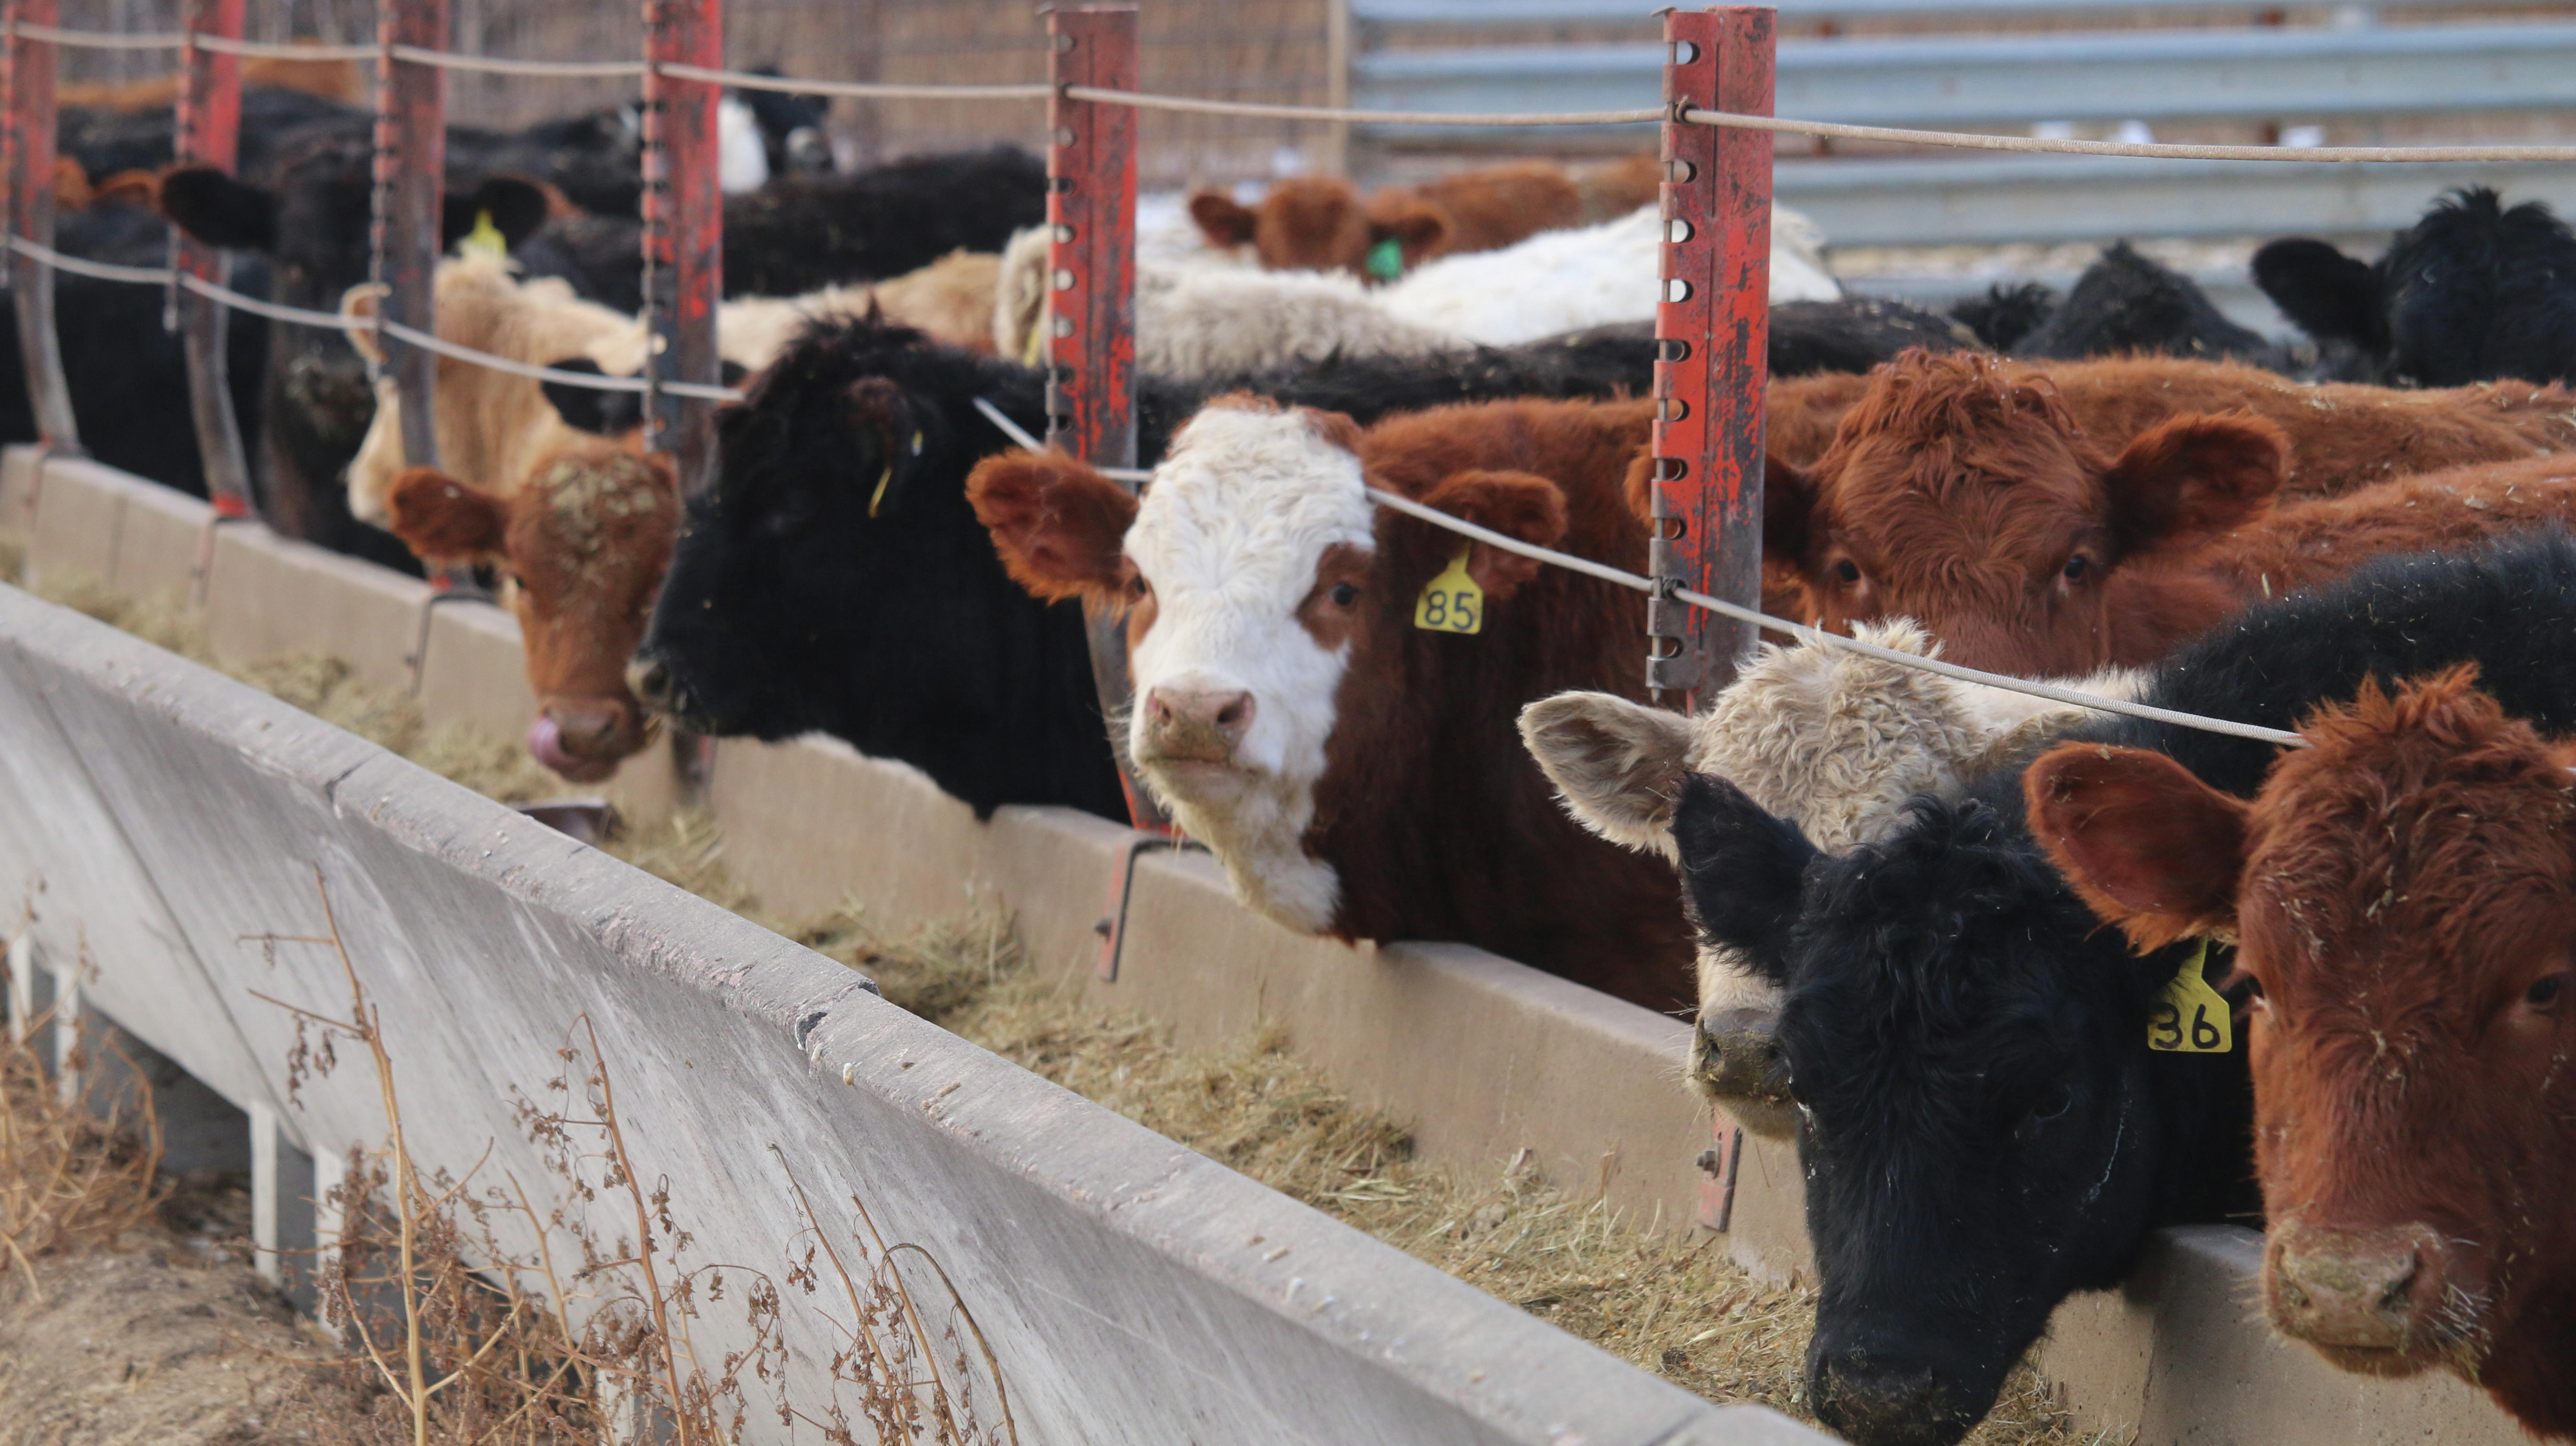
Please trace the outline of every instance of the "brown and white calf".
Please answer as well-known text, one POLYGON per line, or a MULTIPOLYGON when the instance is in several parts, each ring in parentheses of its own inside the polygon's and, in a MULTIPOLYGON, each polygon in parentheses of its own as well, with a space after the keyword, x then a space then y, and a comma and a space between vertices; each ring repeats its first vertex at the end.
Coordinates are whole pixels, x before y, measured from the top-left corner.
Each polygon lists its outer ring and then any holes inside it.
POLYGON ((432 563, 491 563, 513 582, 510 600, 521 624, 527 676, 540 708, 527 734, 528 749, 544 765, 574 783, 610 777, 623 759, 647 746, 654 724, 624 681, 625 662, 641 638, 676 543, 681 504, 667 459, 635 454, 590 438, 542 458, 515 489, 498 493, 424 467, 405 470, 387 492, 388 525, 417 555, 432 563))
POLYGON ((1012 575, 1037 596, 1125 609, 1137 703, 1118 740, 1190 835, 1212 847, 1244 902, 1293 929, 1347 939, 1461 939, 1661 1009, 1688 1005, 1691 949, 1671 869, 1593 837, 1564 816, 1513 731, 1520 705, 1570 687, 1641 697, 1641 600, 1608 584, 1540 564, 1373 504, 1365 488, 1384 488, 1511 536, 1633 569, 1644 564, 1646 536, 1621 495, 1628 460, 1648 438, 1651 403, 1515 402, 1439 408, 1360 429, 1346 418, 1235 396, 1208 405, 1177 434, 1138 503, 1105 477, 1064 456, 1015 453, 979 464, 968 493, 1012 575), (1415 626, 1427 585, 1457 567, 1483 592, 1479 631, 1469 635, 1415 626))
MULTIPOLYGON (((2535 1435, 2576 1438, 2576 997, 2576 744, 2509 715, 2466 667, 2320 711, 2301 730, 2311 747, 2282 754, 2253 802, 2210 788, 2163 754, 2071 744, 2042 758, 2025 779, 2033 830, 2097 914, 2145 947, 2199 934, 2238 941, 2237 967, 2260 991, 2249 1022, 2258 1172, 2269 1222, 2263 1284, 2272 1322, 2345 1369, 2392 1377, 2442 1365, 2482 1385, 2535 1435)), ((2562 664, 2552 687, 2564 719, 2571 680, 2562 664)))
POLYGON ((1967 354, 1912 353, 1876 369, 1821 457, 1804 467, 1776 454, 1765 476, 1765 562, 1804 589, 1806 620, 1837 631, 1873 617, 1910 616, 1943 641, 1953 662, 2029 676, 2074 674, 2107 665, 2142 666, 2215 621, 2240 598, 2213 608, 2209 588, 2176 582, 2273 501, 2341 495, 2378 482, 2449 467, 2527 457, 2576 448, 2576 393, 2519 383, 2431 392, 2296 383, 2241 365, 2144 358, 2038 366, 1967 354))
MULTIPOLYGON (((1568 692, 1529 704, 1518 719, 1523 741, 1576 820, 1611 843, 1681 863, 1671 829, 1673 803, 1685 779, 1694 772, 1728 779, 1761 807, 1796 824, 1814 846, 1835 854, 1888 836, 1918 795, 1957 799, 1976 776, 2026 761, 2065 728, 2095 715, 2087 710, 1953 679, 1840 648, 1767 645, 1701 714, 1687 717, 1606 693, 1568 692)), ((1723 1102, 1741 1125, 1784 1138, 1795 1128, 1773 1046, 1782 992, 1752 969, 1739 950, 1703 942, 1698 952, 1698 1003, 1689 1073, 1694 1086, 1723 1102)), ((1908 621, 1857 627, 1860 639, 1904 652, 1937 656, 1938 646, 1908 621)), ((2114 669, 2064 685, 2099 696, 2133 697, 2143 674, 2114 669)))

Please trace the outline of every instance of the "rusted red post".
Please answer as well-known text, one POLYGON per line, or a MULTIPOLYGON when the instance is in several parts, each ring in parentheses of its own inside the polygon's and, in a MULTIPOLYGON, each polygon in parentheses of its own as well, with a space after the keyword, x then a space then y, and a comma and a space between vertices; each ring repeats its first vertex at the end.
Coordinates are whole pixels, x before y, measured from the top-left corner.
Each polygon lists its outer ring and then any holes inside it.
MULTIPOLYGON (((9 42, 10 75, 8 168, 11 230, 16 236, 50 247, 55 236, 53 186, 56 159, 55 44, 12 33, 9 42)), ((15 315, 22 361, 41 447, 51 452, 82 456, 65 380, 55 322, 53 271, 36 259, 13 252, 9 260, 15 315)), ((18 23, 51 26, 58 22, 58 0, 9 0, 6 13, 18 23)))
MULTIPOLYGON (((1138 85, 1137 10, 1132 4, 1056 8, 1047 14, 1054 95, 1049 105, 1050 367, 1047 394, 1049 443, 1099 467, 1132 468, 1136 462, 1134 374, 1134 218, 1137 188, 1136 111, 1128 106, 1073 100, 1063 93, 1068 85, 1131 91, 1138 85)), ((1096 611, 1088 618, 1093 672, 1106 717, 1123 717, 1131 699, 1123 619, 1096 611)), ((1169 822, 1131 773, 1121 775, 1132 817, 1140 828, 1168 829, 1169 822)))
MULTIPOLYGON (((174 288, 173 303, 188 371, 192 419, 215 516, 234 519, 251 514, 247 463, 229 386, 226 343, 229 312, 214 301, 183 286, 174 288)), ((177 112, 177 154, 180 162, 232 171, 237 165, 241 99, 240 59, 237 55, 201 48, 191 41, 183 52, 184 82, 177 112)), ((245 0, 188 0, 183 17, 185 32, 238 40, 243 33, 245 0)), ((230 283, 229 256, 172 226, 173 268, 221 286, 230 283)))
MULTIPOLYGON (((443 238, 445 72, 437 67, 394 57, 394 46, 444 50, 449 30, 448 0, 386 0, 380 11, 379 42, 382 48, 375 136, 374 249, 375 279, 389 288, 379 310, 380 319, 435 336, 434 277, 443 238)), ((401 396, 404 459, 413 466, 439 466, 434 425, 437 355, 383 333, 379 344, 401 396)))
MULTIPOLYGON (((717 311, 722 291, 722 198, 719 181, 717 111, 721 90, 715 83, 663 76, 656 67, 668 63, 719 69, 723 63, 721 0, 647 0, 645 10, 648 69, 644 82, 644 195, 646 302, 657 345, 651 372, 655 381, 715 385, 722 379, 717 340, 717 311)), ((715 401, 656 392, 647 413, 647 446, 672 453, 685 491, 694 493, 711 479, 714 450, 710 421, 715 401)))
MULTIPOLYGON (((1655 532, 1649 569, 1657 579, 1753 607, 1760 599, 1772 141, 1768 132, 1689 125, 1679 119, 1684 107, 1765 115, 1773 108, 1776 11, 1766 7, 1733 6, 1666 14, 1664 237, 1654 393, 1659 405, 1653 434, 1655 532)), ((1649 602, 1647 682, 1659 697, 1683 694, 1693 707, 1724 682, 1755 643, 1755 628, 1659 597, 1649 602)))

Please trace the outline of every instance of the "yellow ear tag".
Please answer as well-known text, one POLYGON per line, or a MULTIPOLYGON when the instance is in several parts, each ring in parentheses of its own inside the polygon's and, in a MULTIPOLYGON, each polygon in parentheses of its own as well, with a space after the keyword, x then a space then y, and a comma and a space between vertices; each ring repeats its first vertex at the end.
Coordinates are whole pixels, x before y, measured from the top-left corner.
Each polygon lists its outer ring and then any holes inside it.
POLYGON ((470 252, 482 252, 501 259, 508 259, 508 246, 505 236, 499 231, 488 210, 478 210, 475 225, 461 241, 462 248, 470 252))
POLYGON ((874 489, 869 503, 868 514, 871 519, 877 516, 891 479, 892 468, 890 463, 885 469, 874 489))
POLYGON ((1419 629, 1473 635, 1480 631, 1483 611, 1483 592, 1466 570, 1472 543, 1461 545, 1446 569, 1429 582, 1418 600, 1414 623, 1419 629))
POLYGON ((2151 1010, 2148 1040, 2151 1049, 2170 1052, 2225 1053, 2233 1049, 2231 1005, 2203 977, 2209 946, 2205 939, 2160 992, 2151 1010))

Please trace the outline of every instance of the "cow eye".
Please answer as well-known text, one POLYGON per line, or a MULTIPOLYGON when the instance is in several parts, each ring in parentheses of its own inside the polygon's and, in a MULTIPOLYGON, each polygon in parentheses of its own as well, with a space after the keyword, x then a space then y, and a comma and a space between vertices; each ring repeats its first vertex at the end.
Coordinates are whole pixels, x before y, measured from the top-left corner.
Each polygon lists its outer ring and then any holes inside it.
POLYGON ((1861 571, 1854 560, 1846 558, 1837 561, 1832 568, 1837 580, 1847 585, 1858 583, 1861 579, 1861 571))
POLYGON ((2031 1118, 2034 1123, 2046 1123, 2062 1117, 2071 1109, 2073 1101, 2072 1089, 2060 1084, 2044 1094, 2032 1111, 2031 1118))
POLYGON ((2545 976, 2533 982, 2525 992, 2524 1001, 2533 1008, 2546 1010, 2552 1008, 2563 994, 2567 975, 2562 973, 2545 976))
POLYGON ((1130 596, 1141 599, 1151 594, 1152 589, 1149 581, 1140 573, 1132 576, 1129 583, 1130 596))
POLYGON ((1337 606, 1348 607, 1354 603, 1357 593, 1356 586, 1347 582, 1335 584, 1329 591, 1330 600, 1337 606))
POLYGON ((2090 561, 2085 555, 2078 553, 2069 557, 2063 568, 2063 576, 2070 581, 2079 581, 2085 577, 2090 567, 2090 561))

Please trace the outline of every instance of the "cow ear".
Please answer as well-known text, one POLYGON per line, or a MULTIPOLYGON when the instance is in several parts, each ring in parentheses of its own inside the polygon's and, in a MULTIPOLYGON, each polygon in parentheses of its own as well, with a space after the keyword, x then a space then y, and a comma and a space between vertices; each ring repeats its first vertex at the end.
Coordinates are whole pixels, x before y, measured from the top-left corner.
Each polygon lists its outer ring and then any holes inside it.
MULTIPOLYGON (((1472 470, 1449 474, 1420 499, 1425 505, 1521 541, 1543 547, 1554 546, 1568 526, 1563 491, 1546 478, 1520 471, 1472 470)), ((1544 563, 1479 541, 1471 544, 1467 573, 1490 598, 1500 600, 1537 576, 1544 563)))
POLYGON ((388 527, 423 561, 434 564, 471 562, 503 551, 508 521, 507 502, 491 493, 428 467, 413 467, 399 473, 387 495, 388 527))
POLYGON ((1595 834, 1631 849, 1659 853, 1678 863, 1671 830, 1673 799, 1685 772, 1694 730, 1689 718, 1602 692, 1567 692, 1529 704, 1518 717, 1522 739, 1572 816, 1595 834))
POLYGON ((1763 547, 1766 560, 1798 567, 1805 562, 1818 492, 1808 472, 1774 454, 1766 454, 1764 472, 1764 518, 1763 547))
POLYGON ((1694 772, 1683 777, 1673 811, 1672 832, 1684 887, 1704 939, 1741 950, 1768 982, 1783 988, 1790 983, 1786 949, 1790 929, 1800 913, 1806 867, 1819 853, 1794 823, 1768 813, 1729 781, 1694 772))
POLYGON ((155 211, 160 210, 161 177, 153 171, 142 169, 128 169, 111 175, 94 187, 92 204, 122 204, 155 211))
POLYGON ((549 198, 539 184, 516 177, 498 176, 487 179, 471 193, 450 192, 443 198, 441 250, 446 252, 474 231, 481 219, 487 217, 508 248, 514 251, 541 230, 550 213, 549 198))
POLYGON ((2234 933, 2237 891, 2244 866, 2247 804, 2210 787, 2168 756, 2149 751, 2070 742, 2043 755, 2023 776, 2030 828, 2070 883, 2098 916, 2121 929, 2142 953, 2194 935, 2234 933))
POLYGON ((2250 266, 2254 281, 2288 319, 2317 341, 2347 341, 2375 354, 2384 354, 2390 346, 2373 266, 2346 255, 2329 243, 2307 238, 2291 238, 2270 242, 2257 251, 2250 266))
POLYGON ((344 295, 339 309, 344 335, 353 347, 373 365, 381 367, 384 361, 375 324, 387 288, 380 283, 368 282, 352 286, 344 295))
POLYGON ((1123 540, 1137 513, 1137 501, 1108 477, 1062 454, 1016 451, 984 459, 969 476, 966 493, 979 521, 988 528, 1008 574, 1034 596, 1046 602, 1070 598, 1117 599, 1128 573, 1123 557, 1123 540))
POLYGON ((1188 212, 1212 247, 1230 248, 1253 243, 1257 229, 1257 214, 1221 190, 1209 189, 1192 194, 1188 203, 1188 212))
POLYGON ((1413 194, 1381 192, 1372 197, 1366 209, 1372 242, 1394 239, 1402 251, 1407 271, 1440 252, 1450 239, 1454 225, 1446 209, 1413 194))
POLYGON ((212 167, 181 167, 161 178, 159 204, 162 214, 197 240, 221 249, 269 251, 276 245, 279 202, 275 193, 244 183, 212 167))
POLYGON ((2178 545, 2189 546, 2248 522, 2268 509, 2280 488, 2287 463, 2288 441, 2278 424, 2247 413, 2214 416, 2197 415, 2172 418, 2135 437, 2112 464, 2105 480, 2110 526, 2119 552, 2124 555, 2178 545))

